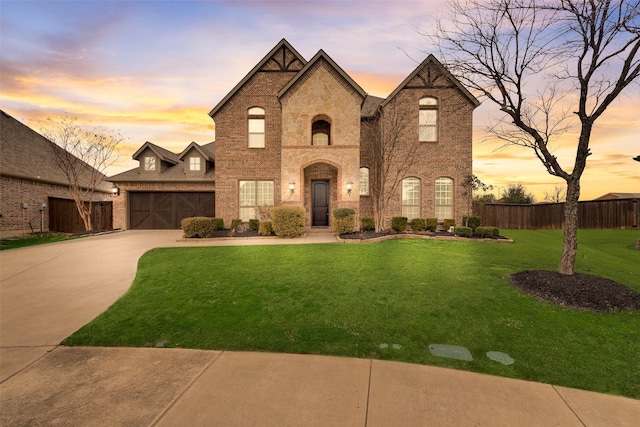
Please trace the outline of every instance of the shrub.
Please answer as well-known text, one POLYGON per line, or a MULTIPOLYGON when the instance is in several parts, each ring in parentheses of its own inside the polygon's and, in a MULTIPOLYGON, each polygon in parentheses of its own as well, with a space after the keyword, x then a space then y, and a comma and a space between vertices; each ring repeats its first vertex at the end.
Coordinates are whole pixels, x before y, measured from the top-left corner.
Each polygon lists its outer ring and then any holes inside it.
POLYGON ((259 235, 264 236, 270 236, 274 234, 273 231, 272 222, 270 221, 260 221, 258 231, 259 235))
POLYGON ((392 220, 392 229, 398 232, 401 232, 406 231, 407 225, 407 218, 405 217, 393 217, 392 220))
POLYGON ((304 236, 306 215, 304 208, 296 206, 278 206, 271 209, 273 232, 280 237, 291 238, 304 236))
POLYGON ((467 226, 473 229, 474 231, 477 227, 481 226, 481 217, 479 216, 463 216, 462 219, 462 224, 467 226), (468 218, 468 222, 467 224, 467 220, 468 218))
POLYGON ((204 238, 213 237, 214 231, 215 230, 214 225, 212 218, 204 217, 189 217, 181 220, 181 227, 183 231, 185 238, 204 238))
POLYGON ((480 226, 482 227, 477 227, 474 232, 477 235, 481 237, 489 238, 498 237, 499 235, 499 229, 495 227, 491 226, 480 226))
POLYGON ((242 224, 242 220, 240 219, 233 219, 231 223, 231 229, 234 230, 240 231, 241 226, 242 224))
POLYGON ((375 228, 375 223, 374 218, 368 217, 364 217, 366 218, 361 218, 361 229, 364 230, 374 230, 375 228))
POLYGON ((437 228, 438 222, 437 218, 426 218, 426 223, 425 225, 427 230, 431 231, 435 231, 437 228))
POLYGON ((459 226, 454 228, 454 234, 461 237, 471 237, 472 235, 472 229, 469 227, 463 226, 459 226))
POLYGON ((248 228, 249 226, 249 230, 253 230, 255 231, 259 229, 259 223, 260 223, 258 219, 251 219, 250 218, 248 228))
POLYGON ((411 226, 411 229, 415 232, 424 231, 426 228, 426 220, 422 218, 415 218, 410 221, 411 226))
POLYGON ((334 223, 334 227, 336 234, 340 235, 341 234, 353 233, 355 230, 355 210, 348 208, 338 208, 333 210, 334 223))
POLYGON ((214 230, 222 230, 224 227, 224 220, 221 218, 211 218, 211 220, 213 224, 214 230))
POLYGON ((444 219, 443 222, 443 227, 445 231, 448 231, 451 226, 454 226, 455 228, 456 223, 454 219, 444 219))

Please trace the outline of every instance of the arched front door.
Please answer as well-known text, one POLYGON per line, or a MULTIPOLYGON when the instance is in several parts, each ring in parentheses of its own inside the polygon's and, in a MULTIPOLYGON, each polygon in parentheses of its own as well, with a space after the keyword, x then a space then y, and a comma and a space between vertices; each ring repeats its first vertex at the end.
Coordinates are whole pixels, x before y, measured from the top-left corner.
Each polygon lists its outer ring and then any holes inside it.
POLYGON ((329 182, 325 180, 320 181, 312 181, 312 226, 329 226, 329 182))

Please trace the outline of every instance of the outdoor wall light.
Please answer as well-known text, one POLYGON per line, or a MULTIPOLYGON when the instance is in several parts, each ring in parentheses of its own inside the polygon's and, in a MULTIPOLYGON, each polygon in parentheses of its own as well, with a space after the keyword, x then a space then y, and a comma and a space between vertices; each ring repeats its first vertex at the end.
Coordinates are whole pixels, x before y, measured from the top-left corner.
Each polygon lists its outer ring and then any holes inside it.
POLYGON ((120 194, 120 190, 118 186, 114 183, 113 184, 111 190, 113 196, 119 196, 120 194))
POLYGON ((353 182, 349 180, 350 181, 347 181, 346 187, 348 195, 350 196, 353 186, 353 182))
POLYGON ((291 180, 289 183, 289 189, 292 195, 294 193, 295 185, 295 181, 291 180))

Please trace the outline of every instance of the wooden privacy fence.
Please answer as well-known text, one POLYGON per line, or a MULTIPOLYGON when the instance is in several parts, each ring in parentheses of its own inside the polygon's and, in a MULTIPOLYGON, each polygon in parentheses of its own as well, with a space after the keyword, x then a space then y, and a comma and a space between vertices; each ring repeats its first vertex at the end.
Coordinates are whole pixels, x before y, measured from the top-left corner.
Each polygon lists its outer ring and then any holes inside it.
MULTIPOLYGON (((495 204, 474 205, 474 215, 482 217, 482 225, 491 225, 499 228, 516 229, 559 229, 564 227, 564 203, 545 203, 529 205, 495 204)), ((624 199, 618 200, 584 201, 578 203, 578 228, 617 229, 631 229, 640 227, 640 199, 624 199)))
MULTIPOLYGON (((56 198, 50 198, 48 207, 49 215, 49 230, 54 231, 70 233, 77 233, 85 231, 85 227, 81 217, 73 200, 56 198)), ((113 229, 113 218, 112 211, 113 203, 110 201, 92 202, 92 222, 95 230, 113 229)))

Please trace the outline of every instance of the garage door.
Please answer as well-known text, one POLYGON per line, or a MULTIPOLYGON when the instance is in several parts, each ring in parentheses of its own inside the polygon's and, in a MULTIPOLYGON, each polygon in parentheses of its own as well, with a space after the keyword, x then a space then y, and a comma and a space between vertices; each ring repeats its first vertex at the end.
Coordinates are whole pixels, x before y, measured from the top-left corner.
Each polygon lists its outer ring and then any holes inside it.
POLYGON ((201 216, 213 217, 215 213, 214 192, 134 192, 129 194, 129 216, 131 229, 179 229, 181 220, 186 217, 201 216))

